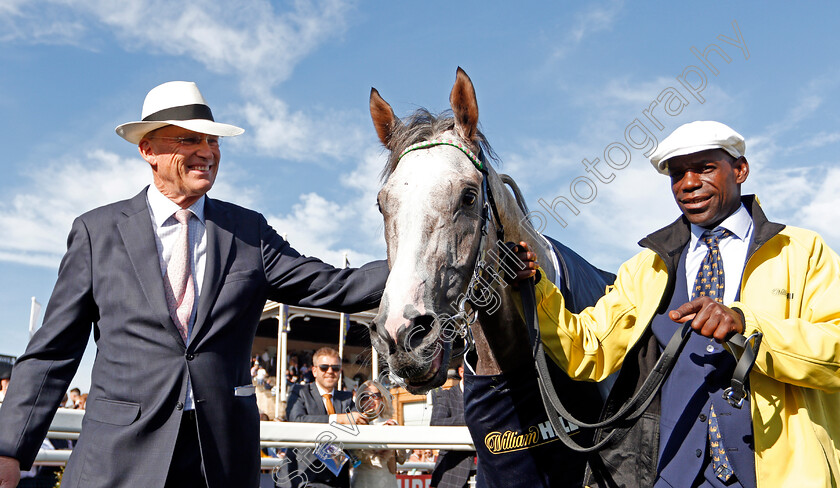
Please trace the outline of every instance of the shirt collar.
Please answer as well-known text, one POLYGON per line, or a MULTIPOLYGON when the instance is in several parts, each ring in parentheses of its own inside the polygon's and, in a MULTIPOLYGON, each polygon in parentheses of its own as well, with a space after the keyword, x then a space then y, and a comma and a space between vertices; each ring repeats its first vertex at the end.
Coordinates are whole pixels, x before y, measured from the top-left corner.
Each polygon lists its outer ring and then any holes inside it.
POLYGON ((335 390, 334 387, 332 390, 328 391, 323 388, 316 382, 314 383, 319 392, 320 397, 321 396, 322 398, 324 394, 328 394, 333 395, 335 390))
MULTIPOLYGON (((152 183, 147 190, 147 200, 153 215, 153 218, 157 228, 161 228, 167 220, 175 214, 180 208, 177 204, 162 194, 156 186, 152 183)), ((204 224, 204 211, 205 195, 202 195, 195 203, 188 208, 201 223, 204 224)))
MULTIPOLYGON (((738 210, 725 219, 723 222, 712 230, 722 228, 730 231, 733 235, 733 237, 744 241, 748 236, 753 224, 752 218, 743 204, 741 204, 738 210)), ((697 245, 702 234, 708 230, 695 224, 690 224, 691 234, 689 249, 694 249, 697 245)))

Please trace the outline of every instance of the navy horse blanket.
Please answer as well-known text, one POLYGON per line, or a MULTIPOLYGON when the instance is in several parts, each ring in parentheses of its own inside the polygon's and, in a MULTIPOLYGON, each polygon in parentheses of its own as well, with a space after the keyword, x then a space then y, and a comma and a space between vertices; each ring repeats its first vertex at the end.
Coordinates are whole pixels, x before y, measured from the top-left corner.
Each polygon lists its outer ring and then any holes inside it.
MULTIPOLYGON (((522 486, 530 488, 581 486, 586 464, 586 455, 569 450, 558 438, 546 414, 538 388, 536 369, 532 357, 525 357, 519 370, 499 375, 477 375, 468 373, 471 368, 466 366, 464 387, 465 419, 477 451, 477 487, 499 487, 522 486)), ((544 236, 555 250, 556 284, 563 294, 568 309, 575 313, 595 303, 615 280, 615 275, 597 268, 570 249, 550 237, 544 236)), ((596 421, 604 404, 596 383, 573 381, 551 361, 548 362, 555 388, 568 401, 566 405, 574 416, 585 421, 596 421)), ((563 421, 565 429, 579 444, 588 445, 593 441, 593 432, 563 421)), ((466 362, 474 365, 475 356, 467 355, 466 362)))

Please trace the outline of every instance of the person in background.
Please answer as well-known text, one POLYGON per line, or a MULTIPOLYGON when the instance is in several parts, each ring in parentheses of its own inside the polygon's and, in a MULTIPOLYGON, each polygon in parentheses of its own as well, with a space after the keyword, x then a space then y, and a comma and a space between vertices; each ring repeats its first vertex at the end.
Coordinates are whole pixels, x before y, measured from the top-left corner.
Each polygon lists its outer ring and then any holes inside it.
MULTIPOLYGON (((338 351, 324 346, 313 354, 313 372, 315 379, 313 383, 305 385, 296 385, 291 388, 287 402, 286 418, 290 422, 337 423, 366 425, 367 419, 355 409, 351 393, 336 389, 339 375, 342 369, 338 351)), ((288 453, 290 476, 293 488, 304 485, 313 488, 320 487, 349 488, 349 463, 345 463, 338 475, 333 474, 311 451, 305 451, 303 456, 292 452, 288 453)))
POLYGON ((5 395, 7 389, 10 381, 11 373, 11 367, 3 367, 0 371, 0 402, 3 402, 5 395))
MULTIPOLYGON (((470 477, 476 473, 475 451, 452 451, 440 450, 432 475, 431 488, 462 488, 468 485, 470 477)), ((447 390, 433 390, 432 402, 433 406, 430 426, 448 426, 465 425, 463 388, 464 382, 464 368, 462 363, 457 368, 458 383, 447 390)))
POLYGON ((70 403, 69 408, 78 409, 81 401, 81 392, 79 388, 73 387, 69 392, 69 399, 70 403))
POLYGON ((292 384, 296 384, 299 380, 299 376, 298 359, 296 355, 292 355, 289 357, 289 361, 286 374, 288 383, 292 384))
MULTIPOLYGON (((406 455, 405 450, 383 449, 358 449, 351 452, 361 463, 353 470, 351 481, 351 488, 393 488, 397 486, 396 474, 397 470, 397 464, 405 463, 406 455)), ((354 400, 359 410, 366 419, 369 425, 381 425, 392 426, 398 424, 393 418, 393 401, 389 392, 377 381, 370 380, 362 383, 358 388, 354 400)))

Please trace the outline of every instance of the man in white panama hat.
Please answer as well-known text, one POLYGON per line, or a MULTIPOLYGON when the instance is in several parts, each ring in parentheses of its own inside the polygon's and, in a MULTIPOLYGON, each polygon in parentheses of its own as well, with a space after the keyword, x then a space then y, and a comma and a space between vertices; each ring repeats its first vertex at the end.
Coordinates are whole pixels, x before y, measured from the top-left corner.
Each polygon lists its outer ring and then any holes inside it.
MULTIPOLYGON (((639 420, 618 425, 616 440, 590 457, 586 483, 590 486, 713 487, 836 487, 840 481, 840 273, 840 257, 814 232, 768 221, 755 195, 741 195, 741 186, 750 174, 743 137, 726 125, 713 121, 696 121, 677 128, 654 151, 650 161, 659 172, 670 177, 671 190, 682 215, 675 222, 639 241, 644 249, 621 267, 614 286, 593 306, 575 315, 565 310, 563 294, 546 279, 536 284, 541 336, 550 357, 574 378, 599 381, 621 368, 604 412, 615 412, 636 390, 642 378, 646 378, 674 332, 690 319, 693 330, 658 395, 639 420), (746 336, 763 335, 751 370, 736 364, 734 355, 720 343, 737 332, 746 336)), ((603 429, 599 439, 613 432, 603 429)))
POLYGON ((374 262, 357 269, 338 269, 298 253, 271 228, 260 213, 205 196, 217 177, 220 158, 219 138, 240 135, 244 129, 214 121, 211 110, 194 83, 177 81, 162 84, 149 92, 143 105, 142 120, 121 125, 115 131, 137 147, 152 171, 154 183, 132 198, 93 210, 75 219, 44 322, 13 369, 11 383, 0 412, 0 488, 17 485, 19 469, 29 469, 64 392, 75 373, 93 327, 97 351, 82 432, 63 475, 62 487, 256 487, 259 483, 259 418, 249 370, 251 346, 265 300, 352 312, 377 306, 388 274, 386 262, 374 262))

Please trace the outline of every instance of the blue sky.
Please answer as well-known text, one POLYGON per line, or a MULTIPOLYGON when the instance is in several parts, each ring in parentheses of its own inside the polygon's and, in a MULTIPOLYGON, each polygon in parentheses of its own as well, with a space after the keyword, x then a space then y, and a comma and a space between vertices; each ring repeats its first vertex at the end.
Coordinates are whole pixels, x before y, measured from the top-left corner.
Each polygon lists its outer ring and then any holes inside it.
MULTIPOLYGON (((500 170, 516 177, 532 210, 543 212, 545 232, 575 248, 598 265, 612 271, 637 251, 637 240, 678 216, 666 178, 655 173, 644 156, 646 146, 632 147, 624 132, 637 119, 658 142, 682 122, 716 118, 744 134, 752 173, 743 191, 758 194, 770 219, 819 231, 833 248, 840 249, 838 92, 840 87, 838 8, 832 3, 718 2, 488 2, 197 1, 184 3, 146 0, 1 0, 0 7, 0 233, 0 354, 21 355, 27 343, 30 296, 46 305, 73 217, 91 208, 134 195, 150 181, 150 171, 133 146, 114 135, 114 126, 139 118, 143 97, 155 85, 170 80, 195 80, 220 121, 241 125, 247 134, 223 142, 220 175, 210 195, 260 210, 299 251, 339 265, 345 251, 354 265, 385 256, 382 223, 373 203, 384 156, 367 113, 370 87, 375 86, 401 117, 422 106, 436 112, 446 109, 457 65, 465 68, 476 86, 482 128, 502 160, 500 170), (607 167, 603 151, 615 142, 624 146, 631 159, 621 170, 607 167), (544 208, 561 195, 577 205, 578 215, 560 209, 565 228, 544 208), (691 50, 702 52, 713 42, 730 60, 710 51, 707 67, 691 50), (597 159, 604 182, 581 163, 597 159), (667 115, 657 97, 671 101, 667 115)), ((86 390, 93 353, 92 343, 74 383, 86 390)), ((621 167, 621 148, 608 152, 621 167)), ((629 135, 644 142, 639 125, 629 135)))

